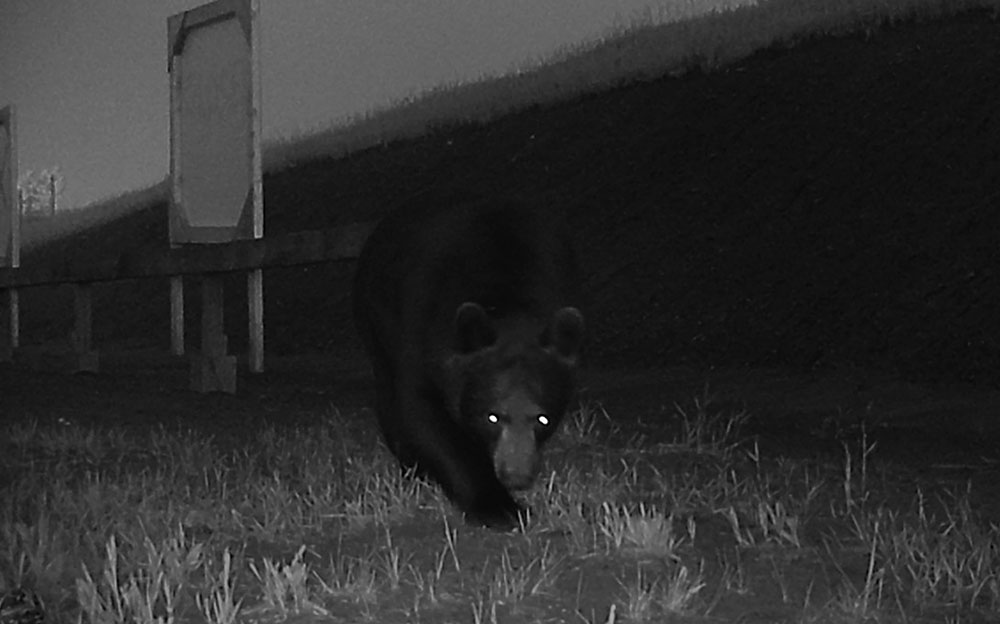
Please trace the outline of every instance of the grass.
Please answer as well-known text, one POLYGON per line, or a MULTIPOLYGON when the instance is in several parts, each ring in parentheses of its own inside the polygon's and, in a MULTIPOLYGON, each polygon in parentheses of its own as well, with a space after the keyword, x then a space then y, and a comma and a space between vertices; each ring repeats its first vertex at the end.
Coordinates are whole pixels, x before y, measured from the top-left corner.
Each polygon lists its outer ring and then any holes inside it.
POLYGON ((975 623, 1000 609, 1000 528, 976 515, 977 492, 921 484, 911 496, 898 497, 892 471, 865 438, 848 441, 842 454, 809 461, 767 456, 742 431, 748 415, 718 410, 704 396, 670 413, 663 442, 628 435, 596 404, 581 405, 550 454, 549 476, 527 495, 533 518, 520 531, 502 535, 465 525, 436 489, 402 474, 382 449, 363 449, 348 423, 354 416, 331 411, 308 427, 263 429, 242 442, 207 439, 192 431, 95 429, 63 424, 7 423, 2 433, 0 537, 0 589, 27 588, 40 595, 53 621, 170 623, 280 621, 295 617, 341 618, 350 621, 570 621, 598 622, 721 619, 767 605, 797 622, 912 621, 942 617, 975 623), (607 449, 599 462, 591 450, 607 449))
MULTIPOLYGON (((975 8, 986 8, 1000 14, 999 0, 763 0, 679 0, 637 15, 626 24, 618 24, 600 37, 555 52, 552 56, 523 64, 506 73, 482 76, 471 81, 439 85, 346 119, 332 120, 329 126, 314 128, 300 135, 272 138, 264 148, 264 171, 271 173, 320 159, 337 158, 364 149, 422 135, 458 124, 485 123, 537 105, 549 105, 627 84, 696 71, 713 71, 775 44, 788 46, 810 37, 851 32, 874 33, 879 27, 913 19, 932 19, 975 8)), ((166 179, 147 188, 132 191, 73 210, 63 211, 51 218, 26 221, 23 230, 23 245, 27 249, 101 225, 131 212, 167 203, 169 189, 166 179)))

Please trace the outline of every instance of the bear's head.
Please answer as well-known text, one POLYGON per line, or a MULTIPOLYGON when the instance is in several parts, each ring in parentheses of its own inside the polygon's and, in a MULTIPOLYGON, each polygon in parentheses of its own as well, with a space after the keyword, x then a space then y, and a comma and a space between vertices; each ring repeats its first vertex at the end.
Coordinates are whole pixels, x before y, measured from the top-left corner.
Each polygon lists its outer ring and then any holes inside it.
POLYGON ((453 406, 460 421, 488 448, 497 477, 510 490, 524 489, 531 485, 539 468, 541 448, 556 430, 572 398, 574 390, 574 373, 584 333, 583 315, 576 308, 566 307, 557 310, 543 327, 528 319, 515 319, 494 323, 480 304, 465 302, 458 308, 455 320, 457 351, 453 364, 457 385, 453 406))

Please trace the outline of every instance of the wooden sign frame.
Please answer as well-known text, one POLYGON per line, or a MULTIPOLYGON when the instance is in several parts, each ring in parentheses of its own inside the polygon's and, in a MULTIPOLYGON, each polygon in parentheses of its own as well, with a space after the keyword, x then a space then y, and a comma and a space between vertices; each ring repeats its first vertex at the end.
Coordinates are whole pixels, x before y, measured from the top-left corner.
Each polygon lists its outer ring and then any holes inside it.
MULTIPOLYGON (((16 270, 20 265, 20 248, 21 244, 20 227, 21 221, 20 198, 18 187, 19 165, 17 145, 16 113, 13 105, 0 107, 0 129, 6 137, 5 148, 0 155, 0 244, 0 266, 16 270)), ((0 301, 5 300, 7 326, 0 336, 0 361, 11 361, 20 341, 19 304, 19 293, 17 288, 12 287, 0 292, 5 297, 0 297, 0 301)))
MULTIPOLYGON (((170 151, 171 195, 169 225, 171 246, 193 243, 223 243, 263 237, 263 214, 258 22, 259 0, 218 0, 168 18, 168 70, 170 74, 170 151)), ((235 393, 235 358, 228 355, 224 331, 222 279, 218 274, 202 274, 202 324, 201 355, 192 362, 191 386, 200 392, 219 391, 235 393)), ((249 371, 263 372, 263 277, 260 269, 248 272, 249 371)), ((174 354, 184 353, 184 299, 183 278, 179 276, 171 279, 171 340, 174 354)))
POLYGON ((0 267, 18 268, 20 264, 20 218, 18 184, 18 158, 16 121, 14 105, 0 107, 0 127, 7 138, 5 153, 0 154, 0 244, 0 267))
POLYGON ((220 243, 263 236, 263 222, 259 67, 256 19, 258 12, 258 0, 218 0, 168 18, 168 69, 170 73, 171 198, 170 219, 171 244, 200 243, 220 243), (233 33, 242 33, 245 48, 233 50, 233 33), (245 184, 245 188, 235 188, 243 197, 232 198, 234 184, 245 184))

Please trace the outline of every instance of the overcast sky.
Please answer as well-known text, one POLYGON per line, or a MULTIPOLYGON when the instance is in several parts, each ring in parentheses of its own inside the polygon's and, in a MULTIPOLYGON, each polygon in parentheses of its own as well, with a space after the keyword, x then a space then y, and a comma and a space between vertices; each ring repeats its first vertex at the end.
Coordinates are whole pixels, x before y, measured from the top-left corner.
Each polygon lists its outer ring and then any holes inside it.
MULTIPOLYGON (((357 113, 440 83, 502 72, 564 46, 591 39, 632 19, 648 7, 688 5, 699 0, 260 0, 264 138, 284 136, 357 113)), ((21 171, 59 166, 66 179, 67 204, 80 204, 159 181, 168 171, 168 76, 166 72, 166 17, 204 3, 200 0, 0 0, 0 107, 13 102, 18 108, 21 171)))

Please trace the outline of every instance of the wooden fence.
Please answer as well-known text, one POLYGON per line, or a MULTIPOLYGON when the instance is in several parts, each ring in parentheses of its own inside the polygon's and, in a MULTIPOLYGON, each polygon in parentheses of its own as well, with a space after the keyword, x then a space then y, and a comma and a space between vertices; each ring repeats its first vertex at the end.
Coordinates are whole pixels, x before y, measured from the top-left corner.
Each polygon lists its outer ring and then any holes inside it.
MULTIPOLYGON (((260 239, 242 240, 216 245, 187 245, 155 253, 144 251, 126 251, 100 259, 82 261, 69 256, 60 262, 41 267, 0 268, 0 292, 8 302, 9 331, 0 336, 0 358, 11 358, 18 345, 17 299, 19 289, 67 284, 74 288, 74 325, 71 341, 75 370, 97 370, 97 359, 92 340, 91 284, 123 280, 186 276, 210 276, 232 272, 245 272, 257 269, 299 266, 357 258, 375 223, 359 223, 333 229, 318 231, 306 231, 260 239)), ((203 298, 215 299, 211 304, 203 300, 203 324, 212 322, 211 315, 205 315, 205 309, 221 310, 221 288, 203 293, 203 298)), ((218 280, 205 280, 217 285, 218 280)), ((221 324, 221 314, 216 321, 221 324)))

